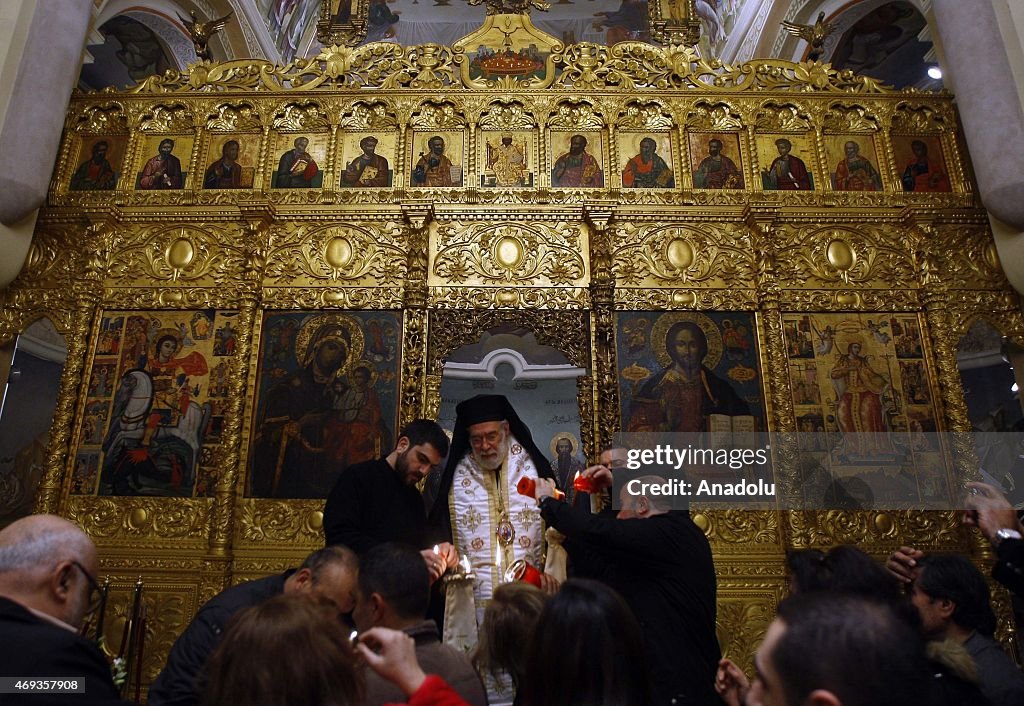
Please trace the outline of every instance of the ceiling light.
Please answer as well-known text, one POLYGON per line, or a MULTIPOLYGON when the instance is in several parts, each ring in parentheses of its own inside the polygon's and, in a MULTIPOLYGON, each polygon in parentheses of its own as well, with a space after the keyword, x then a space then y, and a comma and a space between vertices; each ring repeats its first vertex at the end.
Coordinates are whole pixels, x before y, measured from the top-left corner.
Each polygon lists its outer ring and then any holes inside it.
POLYGON ((943 78, 943 73, 940 67, 936 65, 932 65, 927 70, 927 74, 931 79, 939 80, 943 78))

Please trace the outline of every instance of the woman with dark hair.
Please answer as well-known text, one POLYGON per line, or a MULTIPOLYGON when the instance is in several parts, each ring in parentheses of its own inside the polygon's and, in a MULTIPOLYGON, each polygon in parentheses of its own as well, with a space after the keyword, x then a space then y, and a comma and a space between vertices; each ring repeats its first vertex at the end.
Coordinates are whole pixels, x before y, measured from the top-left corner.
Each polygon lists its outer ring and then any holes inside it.
POLYGON ((548 601, 539 618, 530 645, 519 699, 523 706, 652 706, 653 700, 640 627, 630 610, 620 596, 604 584, 592 580, 574 579, 563 584, 560 591, 548 601))
POLYGON ((481 674, 489 675, 496 681, 502 680, 506 674, 510 676, 517 694, 512 706, 519 706, 521 699, 519 690, 524 678, 528 647, 539 617, 548 599, 548 594, 529 583, 519 581, 502 585, 496 589, 487 607, 480 629, 478 644, 473 654, 474 665, 481 674))
POLYGON ((787 563, 790 573, 790 590, 792 594, 825 590, 842 591, 882 600, 897 604, 902 602, 902 595, 896 582, 891 575, 867 554, 853 546, 843 545, 832 548, 827 553, 817 549, 796 550, 787 555, 787 563))
MULTIPOLYGON (((300 704, 304 706, 360 706, 364 690, 363 676, 356 667, 348 629, 342 622, 336 606, 326 599, 284 594, 239 613, 209 662, 209 678, 204 697, 205 706, 226 706, 237 704, 248 706, 281 706, 285 704, 300 704)), ((381 628, 375 628, 360 635, 359 651, 368 666, 400 687, 417 706, 469 706, 440 677, 425 675, 416 660, 414 640, 403 632, 381 628)))

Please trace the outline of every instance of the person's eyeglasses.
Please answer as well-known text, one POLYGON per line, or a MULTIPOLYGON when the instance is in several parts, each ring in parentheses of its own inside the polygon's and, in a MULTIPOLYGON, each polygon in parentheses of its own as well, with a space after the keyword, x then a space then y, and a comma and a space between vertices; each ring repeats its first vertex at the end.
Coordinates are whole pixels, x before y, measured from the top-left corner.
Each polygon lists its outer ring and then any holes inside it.
POLYGON ((85 568, 82 564, 72 559, 71 563, 80 570, 85 577, 90 587, 89 599, 86 614, 90 614, 96 611, 102 603, 105 597, 102 589, 96 580, 85 568))

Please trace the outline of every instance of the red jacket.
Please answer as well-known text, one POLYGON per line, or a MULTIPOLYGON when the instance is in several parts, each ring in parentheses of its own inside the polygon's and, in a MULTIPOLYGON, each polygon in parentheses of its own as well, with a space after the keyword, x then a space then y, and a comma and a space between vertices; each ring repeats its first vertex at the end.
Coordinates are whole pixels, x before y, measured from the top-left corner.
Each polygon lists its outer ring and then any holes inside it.
POLYGON ((407 704, 387 704, 384 706, 468 706, 467 702, 462 699, 441 677, 434 675, 428 675, 424 682, 410 697, 407 704))

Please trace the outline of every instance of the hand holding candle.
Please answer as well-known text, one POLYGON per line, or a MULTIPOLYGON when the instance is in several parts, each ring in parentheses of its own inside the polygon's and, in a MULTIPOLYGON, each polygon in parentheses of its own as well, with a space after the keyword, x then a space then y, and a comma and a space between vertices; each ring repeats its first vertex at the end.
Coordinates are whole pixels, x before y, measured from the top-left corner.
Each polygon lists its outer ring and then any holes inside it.
POLYGON ((578 473, 577 478, 580 482, 589 484, 593 489, 589 490, 576 486, 576 481, 574 481, 574 487, 581 492, 596 493, 613 486, 613 477, 612 472, 606 465, 598 464, 589 467, 583 471, 578 473))
POLYGON ((547 496, 551 496, 560 501, 564 501, 565 497, 564 493, 557 489, 551 480, 542 478, 534 479, 524 476, 517 483, 517 491, 519 494, 539 500, 547 496))

